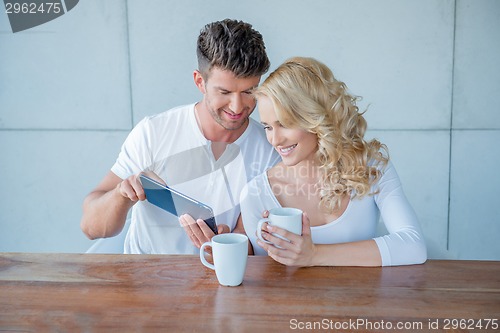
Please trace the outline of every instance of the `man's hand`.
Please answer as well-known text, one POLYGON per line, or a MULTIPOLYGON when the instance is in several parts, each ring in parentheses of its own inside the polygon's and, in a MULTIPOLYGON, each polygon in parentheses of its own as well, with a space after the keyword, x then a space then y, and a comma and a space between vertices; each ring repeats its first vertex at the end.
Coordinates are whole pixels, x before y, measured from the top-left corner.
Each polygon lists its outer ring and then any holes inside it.
POLYGON ((141 174, 143 174, 163 184, 166 184, 160 177, 151 171, 142 172, 135 174, 120 182, 117 186, 118 191, 123 197, 127 198, 133 202, 142 201, 146 199, 145 193, 139 178, 141 174))
MULTIPOLYGON (((203 243, 210 241, 213 236, 215 235, 208 225, 201 219, 198 219, 196 222, 189 214, 185 214, 180 216, 179 220, 181 225, 192 242, 199 249, 203 243)), ((224 224, 217 226, 218 234, 227 233, 231 232, 229 226, 224 224)))

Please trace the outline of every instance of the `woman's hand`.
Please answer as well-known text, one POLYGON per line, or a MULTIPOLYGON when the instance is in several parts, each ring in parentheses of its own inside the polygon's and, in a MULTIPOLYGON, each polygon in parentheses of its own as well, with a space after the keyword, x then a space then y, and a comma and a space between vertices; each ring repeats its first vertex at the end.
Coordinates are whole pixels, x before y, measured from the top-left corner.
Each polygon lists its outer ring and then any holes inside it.
MULTIPOLYGON (((264 239, 273 243, 274 244, 268 244, 258 239, 257 242, 263 249, 267 251, 268 255, 276 261, 288 266, 313 266, 313 259, 316 254, 316 247, 312 241, 310 223, 309 219, 306 213, 304 211, 302 219, 302 236, 290 232, 284 229, 267 224, 263 224, 263 230, 262 234, 264 239), (289 240, 289 242, 272 235, 273 233, 281 236, 289 240)), ((264 212, 263 216, 268 215, 264 212)))

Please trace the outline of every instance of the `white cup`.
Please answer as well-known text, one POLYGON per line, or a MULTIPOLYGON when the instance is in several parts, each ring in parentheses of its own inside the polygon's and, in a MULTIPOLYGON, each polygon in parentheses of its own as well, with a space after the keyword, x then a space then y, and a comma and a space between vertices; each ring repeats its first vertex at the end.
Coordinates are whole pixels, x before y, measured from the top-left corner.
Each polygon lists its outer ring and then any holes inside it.
POLYGON ((248 239, 246 235, 235 233, 227 233, 214 236, 210 242, 205 242, 200 248, 200 258, 203 265, 215 271, 219 283, 224 286, 237 286, 241 284, 245 273, 248 254, 248 239), (204 248, 211 245, 214 264, 211 264, 205 259, 204 248))
MULTIPOLYGON (((301 209, 284 207, 282 208, 274 208, 269 211, 268 218, 263 218, 258 222, 257 231, 257 235, 260 240, 271 245, 273 243, 268 241, 262 237, 262 225, 267 222, 269 224, 289 231, 298 235, 302 235, 302 213, 301 209)), ((289 241, 289 240, 277 234, 273 233, 273 235, 284 240, 289 241)))

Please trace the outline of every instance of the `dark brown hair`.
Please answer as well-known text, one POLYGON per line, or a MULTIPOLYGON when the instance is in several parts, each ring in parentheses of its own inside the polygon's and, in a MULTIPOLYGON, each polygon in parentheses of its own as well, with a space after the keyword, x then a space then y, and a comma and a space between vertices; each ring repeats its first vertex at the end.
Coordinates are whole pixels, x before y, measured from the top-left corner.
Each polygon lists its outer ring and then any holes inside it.
POLYGON ((258 31, 254 30, 250 24, 241 21, 227 19, 207 24, 201 31, 197 43, 198 69, 207 80, 210 70, 214 67, 230 71, 238 77, 244 78, 263 75, 270 68, 270 63, 266 53, 264 42, 262 36, 258 31))

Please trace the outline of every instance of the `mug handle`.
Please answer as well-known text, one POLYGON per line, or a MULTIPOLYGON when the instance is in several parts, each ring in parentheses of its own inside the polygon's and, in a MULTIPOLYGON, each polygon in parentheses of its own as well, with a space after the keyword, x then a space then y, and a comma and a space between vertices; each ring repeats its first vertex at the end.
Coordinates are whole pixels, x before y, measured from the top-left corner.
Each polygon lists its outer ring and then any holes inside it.
POLYGON ((205 253, 204 248, 208 246, 212 246, 212 244, 209 240, 209 242, 205 242, 200 248, 199 255, 200 253, 200 259, 203 265, 213 270, 215 270, 215 266, 214 265, 209 263, 205 258, 204 253, 205 253))
POLYGON ((260 220, 259 221, 257 227, 257 235, 260 240, 268 244, 273 244, 272 242, 265 240, 262 236, 262 226, 265 222, 269 223, 269 218, 264 218, 260 220))

